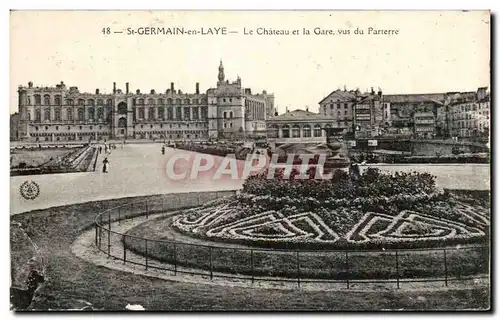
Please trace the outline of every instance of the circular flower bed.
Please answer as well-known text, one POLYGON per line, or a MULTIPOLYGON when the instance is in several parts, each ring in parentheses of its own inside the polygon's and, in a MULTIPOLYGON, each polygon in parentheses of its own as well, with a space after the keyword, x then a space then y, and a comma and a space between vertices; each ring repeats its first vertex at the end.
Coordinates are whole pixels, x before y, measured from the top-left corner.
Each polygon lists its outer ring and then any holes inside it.
POLYGON ((267 171, 251 177, 245 183, 242 192, 236 196, 208 203, 201 207, 188 210, 174 220, 173 227, 180 231, 199 237, 260 246, 282 248, 330 249, 371 248, 401 248, 430 247, 482 242, 488 240, 490 220, 487 205, 478 200, 461 197, 437 189, 434 176, 424 173, 407 173, 385 174, 376 169, 369 169, 360 177, 352 177, 342 171, 336 171, 331 180, 296 179, 298 172, 292 172, 290 179, 285 179, 282 170, 276 173, 273 179, 267 179, 267 171))

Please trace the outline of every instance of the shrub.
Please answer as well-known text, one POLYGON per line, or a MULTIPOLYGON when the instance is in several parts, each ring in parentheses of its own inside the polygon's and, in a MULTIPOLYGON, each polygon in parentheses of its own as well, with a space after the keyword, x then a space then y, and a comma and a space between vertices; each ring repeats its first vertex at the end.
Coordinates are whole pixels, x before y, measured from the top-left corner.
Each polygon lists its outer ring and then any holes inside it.
POLYGON ((333 199, 354 199, 360 197, 388 197, 400 194, 407 195, 436 194, 437 190, 435 182, 435 177, 427 173, 422 173, 414 172, 410 173, 402 172, 397 172, 393 174, 383 173, 379 169, 369 168, 359 179, 355 179, 344 171, 338 170, 332 176, 331 180, 314 180, 316 168, 313 167, 308 170, 309 179, 297 179, 298 170, 293 169, 288 180, 284 174, 284 169, 277 169, 273 178, 269 179, 267 170, 248 178, 243 185, 244 192, 256 195, 269 195, 275 197, 312 197, 319 200, 333 199))

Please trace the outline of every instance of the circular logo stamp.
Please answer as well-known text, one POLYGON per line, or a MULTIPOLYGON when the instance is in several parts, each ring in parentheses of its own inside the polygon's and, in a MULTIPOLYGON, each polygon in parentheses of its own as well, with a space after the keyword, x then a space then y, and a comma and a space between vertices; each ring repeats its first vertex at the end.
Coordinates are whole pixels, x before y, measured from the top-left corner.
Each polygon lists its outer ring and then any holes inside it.
POLYGON ((21 184, 20 189, 20 193, 22 197, 28 200, 33 200, 38 197, 40 193, 40 189, 39 185, 35 182, 31 180, 29 181, 25 181, 21 184))

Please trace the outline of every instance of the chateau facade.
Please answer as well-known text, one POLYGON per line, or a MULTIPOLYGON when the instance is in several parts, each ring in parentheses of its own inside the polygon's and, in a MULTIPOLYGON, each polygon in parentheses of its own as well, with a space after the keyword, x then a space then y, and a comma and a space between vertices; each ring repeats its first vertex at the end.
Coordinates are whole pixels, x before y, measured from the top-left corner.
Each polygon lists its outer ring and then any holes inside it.
POLYGON ((199 83, 196 83, 195 93, 184 93, 180 90, 175 90, 174 83, 163 94, 152 90, 148 93, 141 93, 139 89, 133 94, 129 89, 129 82, 125 86, 125 91, 116 88, 116 83, 113 83, 113 90, 111 94, 101 93, 98 88, 94 93, 81 93, 77 87, 68 87, 62 82, 54 87, 34 87, 32 81, 27 86, 20 86, 18 90, 19 98, 19 139, 28 142, 55 141, 79 141, 121 139, 206 140, 210 138, 227 138, 239 136, 264 136, 266 132, 266 121, 269 115, 274 114, 274 95, 264 91, 259 94, 253 94, 250 88, 243 88, 239 76, 235 82, 226 81, 222 61, 218 70, 218 79, 216 87, 208 89, 205 94, 200 92, 199 83))

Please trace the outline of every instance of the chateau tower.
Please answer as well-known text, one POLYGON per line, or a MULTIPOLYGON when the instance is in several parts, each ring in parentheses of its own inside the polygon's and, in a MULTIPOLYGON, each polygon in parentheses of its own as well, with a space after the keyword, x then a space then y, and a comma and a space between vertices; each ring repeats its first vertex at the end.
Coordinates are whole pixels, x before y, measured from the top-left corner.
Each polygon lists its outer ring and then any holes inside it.
POLYGON ((223 83, 225 79, 223 63, 222 64, 222 59, 220 62, 218 77, 218 81, 219 83, 223 83))

